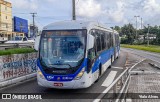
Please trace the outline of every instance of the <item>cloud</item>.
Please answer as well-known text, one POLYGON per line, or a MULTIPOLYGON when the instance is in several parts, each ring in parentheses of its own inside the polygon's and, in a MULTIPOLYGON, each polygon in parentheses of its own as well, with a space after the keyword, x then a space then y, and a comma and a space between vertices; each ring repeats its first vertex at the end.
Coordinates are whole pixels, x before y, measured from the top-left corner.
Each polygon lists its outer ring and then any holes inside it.
POLYGON ((156 25, 160 25, 160 17, 159 19, 160 15, 160 14, 155 15, 154 17, 148 18, 148 19, 145 23, 146 25, 149 24, 153 26, 156 25), (147 22, 148 21, 150 22, 147 22))
POLYGON ((125 0, 111 0, 113 1, 105 0, 100 0, 102 1, 96 0, 81 0, 81 3, 80 0, 79 1, 77 9, 78 16, 91 19, 99 20, 102 19, 107 21, 105 22, 113 22, 115 23, 126 22, 126 19, 124 19, 125 10, 126 4, 125 5, 125 0))
POLYGON ((79 4, 77 6, 77 15, 83 17, 95 17, 96 15, 96 17, 100 15, 102 10, 101 9, 101 5, 97 2, 94 0, 79 0, 79 4))
POLYGON ((143 22, 146 27, 148 25, 146 24, 156 25, 160 25, 159 17, 160 15, 160 1, 158 0, 138 0, 141 2, 136 3, 134 8, 138 7, 137 8, 139 9, 132 9, 134 10, 134 14, 138 15, 143 18, 143 22))
POLYGON ((156 14, 160 12, 160 4, 157 3, 156 0, 145 0, 143 3, 143 9, 145 12, 146 13, 151 13, 149 14, 153 13, 151 14, 156 14))
MULTIPOLYGON (((160 25, 159 17, 160 15, 160 0, 76 0, 76 11, 77 19, 82 19, 93 20, 98 21, 104 23, 114 23, 111 26, 117 25, 122 26, 127 23, 131 23, 135 26, 135 20, 134 16, 139 14, 140 18, 138 18, 138 27, 140 24, 140 19, 142 16, 144 24, 155 24, 160 25)), ((22 15, 15 12, 24 13, 37 12, 37 15, 36 20, 44 25, 53 22, 60 20, 70 20, 72 17, 72 0, 6 0, 12 2, 13 9, 13 13, 17 15, 12 15, 17 16, 24 18, 33 20, 30 14, 27 15, 23 14, 22 15)))
POLYGON ((6 0, 12 3, 13 8, 18 9, 23 9, 24 10, 25 9, 30 10, 34 10, 38 9, 38 0, 6 0))
POLYGON ((123 1, 117 1, 116 4, 117 8, 116 6, 116 9, 114 9, 108 10, 108 15, 109 19, 111 19, 113 21, 118 22, 122 22, 124 19, 124 12, 125 14, 124 10, 125 4, 123 1))

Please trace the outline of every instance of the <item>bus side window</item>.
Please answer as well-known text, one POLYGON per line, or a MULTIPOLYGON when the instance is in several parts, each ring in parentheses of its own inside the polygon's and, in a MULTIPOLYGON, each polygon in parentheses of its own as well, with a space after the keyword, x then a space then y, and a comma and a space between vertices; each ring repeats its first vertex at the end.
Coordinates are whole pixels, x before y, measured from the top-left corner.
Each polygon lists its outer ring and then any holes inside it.
POLYGON ((105 35, 105 32, 103 31, 101 35, 101 41, 102 45, 101 43, 102 47, 102 51, 103 50, 106 48, 105 37, 104 39, 105 35))
POLYGON ((96 32, 97 34, 96 30, 91 30, 91 35, 95 37, 94 42, 94 47, 93 47, 95 51, 95 57, 97 54, 97 36, 96 32))
POLYGON ((96 42, 97 48, 97 52, 100 52, 102 50, 101 43, 101 38, 100 31, 97 31, 96 34, 96 42))
MULTIPOLYGON (((96 30, 92 30, 91 32, 91 36, 92 34, 95 38, 95 41, 94 48, 96 52, 96 54, 99 54, 97 52, 103 51, 102 50, 102 44, 101 40, 103 36, 101 36, 101 34, 102 32, 98 30, 94 29, 96 30)), ((103 45, 104 47, 105 45, 106 44, 103 45)))
POLYGON ((107 39, 106 43, 107 42, 106 46, 107 44, 107 49, 111 48, 110 47, 110 37, 109 39, 110 35, 109 37, 109 32, 106 32, 106 41, 107 39))
POLYGON ((109 32, 109 36, 110 48, 112 47, 112 34, 110 33, 109 32))

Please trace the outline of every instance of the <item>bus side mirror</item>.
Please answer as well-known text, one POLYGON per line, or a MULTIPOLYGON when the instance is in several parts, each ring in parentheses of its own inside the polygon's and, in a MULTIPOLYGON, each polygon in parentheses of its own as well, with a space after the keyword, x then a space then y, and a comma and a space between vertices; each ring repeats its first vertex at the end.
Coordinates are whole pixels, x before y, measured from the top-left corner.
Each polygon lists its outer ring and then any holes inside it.
POLYGON ((92 49, 90 49, 89 48, 88 52, 87 56, 88 54, 87 65, 87 73, 89 73, 91 69, 91 58, 92 58, 91 54, 92 56, 91 52, 92 54, 92 49))
POLYGON ((39 49, 40 37, 41 36, 37 36, 35 40, 34 48, 37 52, 39 49))

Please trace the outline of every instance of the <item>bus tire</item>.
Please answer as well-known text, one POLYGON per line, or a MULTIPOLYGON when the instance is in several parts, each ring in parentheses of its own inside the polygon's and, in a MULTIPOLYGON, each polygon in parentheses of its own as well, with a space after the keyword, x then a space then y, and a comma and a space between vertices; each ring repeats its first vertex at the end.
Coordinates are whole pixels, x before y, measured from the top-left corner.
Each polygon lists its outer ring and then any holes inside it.
MULTIPOLYGON (((112 55, 111 57, 111 63, 112 65, 112 60, 113 62, 112 55)), ((107 68, 111 68, 111 65, 110 66, 107 68)))
POLYGON ((102 72, 102 67, 100 63, 99 68, 99 78, 101 76, 102 72))
POLYGON ((120 55, 120 50, 118 53, 117 59, 118 59, 120 55))
POLYGON ((101 64, 99 67, 98 76, 97 80, 94 82, 98 82, 100 78, 101 74, 101 64))
POLYGON ((116 59, 120 58, 119 57, 118 55, 116 59))

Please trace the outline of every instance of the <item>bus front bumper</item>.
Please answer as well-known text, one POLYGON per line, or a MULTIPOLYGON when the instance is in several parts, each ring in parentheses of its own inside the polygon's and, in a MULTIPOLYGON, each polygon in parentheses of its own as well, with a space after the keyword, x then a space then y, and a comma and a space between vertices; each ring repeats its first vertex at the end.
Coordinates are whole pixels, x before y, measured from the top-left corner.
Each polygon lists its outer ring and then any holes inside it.
POLYGON ((90 86, 91 85, 89 81, 88 80, 87 82, 85 77, 82 77, 82 78, 78 80, 66 81, 47 81, 46 79, 42 79, 37 73, 37 77, 38 85, 39 85, 43 87, 51 88, 60 89, 75 89, 86 88, 90 86))

